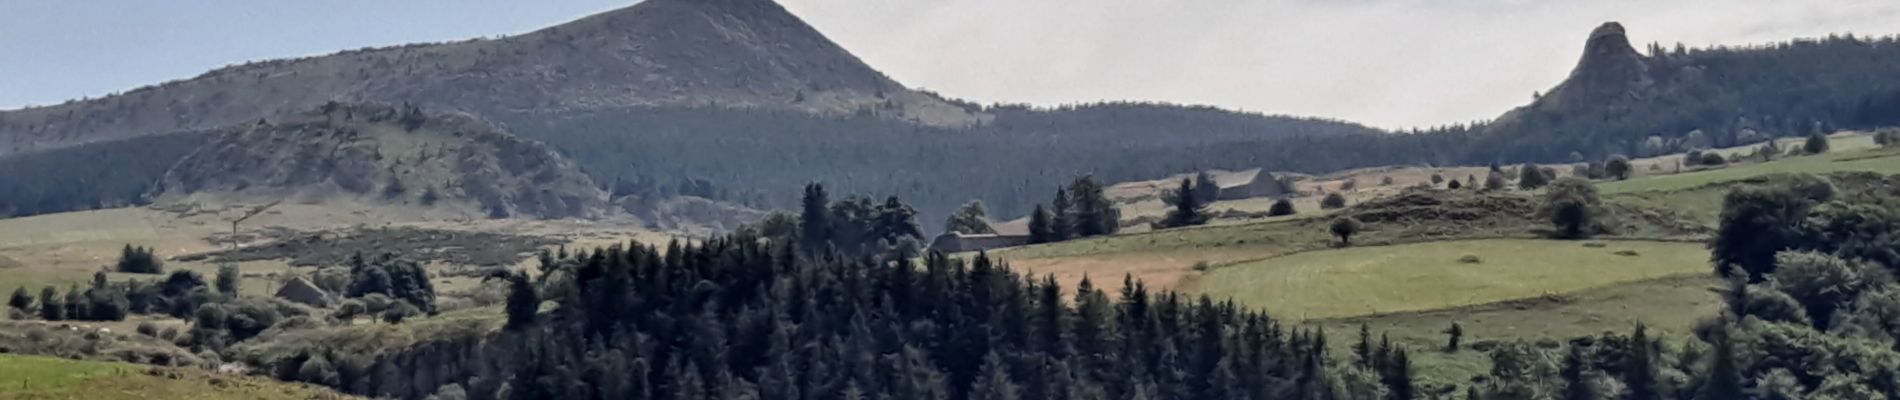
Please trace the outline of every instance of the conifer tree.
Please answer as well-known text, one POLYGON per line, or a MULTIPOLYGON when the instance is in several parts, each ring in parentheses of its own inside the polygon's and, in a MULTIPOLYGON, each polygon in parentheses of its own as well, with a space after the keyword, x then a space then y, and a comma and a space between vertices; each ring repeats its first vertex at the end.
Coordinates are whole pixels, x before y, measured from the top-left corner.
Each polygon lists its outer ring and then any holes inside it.
POLYGON ((1656 380, 1658 369, 1655 364, 1656 358, 1652 351, 1652 344, 1648 338, 1645 326, 1639 324, 1630 338, 1628 343, 1629 351, 1623 370, 1624 374, 1623 381, 1628 389, 1628 400, 1661 400, 1661 391, 1656 380))
POLYGON ((1206 210, 1197 195, 1193 182, 1186 178, 1182 178, 1178 189, 1168 193, 1167 202, 1174 207, 1156 227, 1163 228, 1172 228, 1201 225, 1207 222, 1206 210))
POLYGON ((1582 347, 1575 344, 1568 346, 1569 350, 1564 358, 1560 373, 1564 385, 1562 400, 1596 400, 1593 386, 1588 380, 1586 375, 1587 369, 1585 357, 1582 347))
POLYGON ((987 209, 980 200, 972 200, 961 207, 946 220, 944 230, 946 232, 954 232, 968 234, 990 234, 995 232, 988 222, 987 209))
POLYGON ((12 293, 8 302, 8 306, 22 313, 27 313, 31 311, 34 304, 34 300, 28 292, 25 287, 18 287, 12 293))
POLYGON ((220 294, 230 297, 235 297, 238 295, 242 277, 236 264, 232 263, 223 263, 219 265, 215 282, 216 288, 220 294))
POLYGON ((1076 222, 1074 206, 1067 188, 1058 188, 1050 211, 1052 215, 1050 222, 1051 241, 1064 241, 1075 237, 1074 230, 1076 222))
POLYGON ((809 252, 821 251, 831 243, 832 237, 832 223, 829 217, 829 210, 830 200, 822 184, 812 183, 806 186, 802 201, 801 224, 801 247, 809 252))
POLYGON ((1454 321, 1448 329, 1444 331, 1448 336, 1448 342, 1446 348, 1447 352, 1456 352, 1460 350, 1462 338, 1465 332, 1459 323, 1454 321))
POLYGON ((977 374, 977 378, 970 386, 968 400, 1019 400, 1020 390, 1010 377, 1005 365, 997 354, 993 352, 986 355, 983 359, 983 363, 977 374))
POLYGON ((1028 225, 1031 244, 1049 243, 1057 240, 1055 235, 1053 218, 1048 211, 1041 204, 1037 204, 1031 213, 1028 225))
POLYGON ((1199 203, 1204 204, 1212 203, 1218 200, 1219 196, 1220 188, 1213 178, 1209 173, 1203 171, 1196 175, 1194 185, 1194 192, 1199 203))
POLYGON ((509 294, 506 301, 507 329, 513 331, 518 331, 534 327, 541 303, 541 299, 534 285, 528 278, 524 272, 507 273, 504 279, 508 282, 509 294))
POLYGON ((59 321, 66 319, 66 307, 63 298, 57 294, 57 290, 49 286, 43 288, 40 295, 40 318, 47 321, 59 321))
POLYGON ((1709 368, 1697 399, 1744 399, 1744 382, 1739 365, 1737 363, 1734 346, 1727 328, 1719 328, 1713 336, 1715 343, 1709 368))

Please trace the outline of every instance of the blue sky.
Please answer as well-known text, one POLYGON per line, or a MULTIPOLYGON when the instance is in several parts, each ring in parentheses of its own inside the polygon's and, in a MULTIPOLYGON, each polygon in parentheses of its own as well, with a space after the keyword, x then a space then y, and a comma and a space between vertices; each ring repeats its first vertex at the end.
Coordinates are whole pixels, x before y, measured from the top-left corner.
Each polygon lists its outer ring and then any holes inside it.
MULTIPOLYGON (((1424 126, 1492 118, 1560 81, 1574 64, 1589 30, 1605 21, 1622 21, 1639 50, 1647 43, 1749 44, 1846 32, 1882 35, 1900 34, 1900 0, 1284 0, 779 0, 784 6, 875 67, 906 84, 980 102, 1025 102, 1047 105, 1108 100, 1147 100, 1210 105, 1253 111, 1341 118, 1383 127, 1424 126)), ((520 33, 631 4, 632 0, 552 0, 546 1, 446 0, 0 0, 0 110, 101 95, 172 79, 187 78, 220 66, 252 60, 323 54, 353 48, 520 33)))

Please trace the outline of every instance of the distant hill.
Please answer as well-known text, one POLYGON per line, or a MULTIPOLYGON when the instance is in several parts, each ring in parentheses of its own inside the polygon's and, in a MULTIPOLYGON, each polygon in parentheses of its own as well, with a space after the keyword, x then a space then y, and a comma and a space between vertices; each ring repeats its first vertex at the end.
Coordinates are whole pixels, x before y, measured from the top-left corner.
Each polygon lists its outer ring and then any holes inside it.
POLYGON ((463 207, 495 217, 521 216, 542 218, 591 217, 606 212, 607 195, 568 161, 537 143, 510 136, 470 116, 450 114, 432 115, 388 106, 332 104, 312 112, 284 117, 277 121, 242 125, 219 130, 204 144, 168 169, 151 198, 166 202, 206 193, 220 200, 234 197, 252 202, 285 199, 313 201, 341 198, 441 207, 463 207))
POLYGON ((1588 36, 1584 53, 1568 78, 1527 104, 1484 124, 1432 131, 1450 140, 1469 140, 1467 155, 1452 157, 1470 161, 1568 161, 1572 151, 1595 160, 1613 154, 1645 156, 1703 148, 1726 147, 1780 137, 1900 124, 1900 41, 1893 37, 1834 36, 1744 47, 1692 48, 1654 44, 1639 53, 1621 24, 1610 22, 1595 29, 1588 36))
POLYGON ((57 149, 80 144, 219 127, 308 110, 330 101, 410 103, 432 110, 454 110, 482 114, 498 112, 569 112, 659 106, 680 106, 788 110, 817 114, 866 114, 935 126, 961 126, 981 121, 981 117, 933 95, 912 91, 868 66, 770 0, 646 0, 639 4, 526 34, 504 38, 357 50, 310 58, 256 62, 214 70, 194 78, 140 88, 122 94, 50 106, 0 112, 0 155, 57 149))

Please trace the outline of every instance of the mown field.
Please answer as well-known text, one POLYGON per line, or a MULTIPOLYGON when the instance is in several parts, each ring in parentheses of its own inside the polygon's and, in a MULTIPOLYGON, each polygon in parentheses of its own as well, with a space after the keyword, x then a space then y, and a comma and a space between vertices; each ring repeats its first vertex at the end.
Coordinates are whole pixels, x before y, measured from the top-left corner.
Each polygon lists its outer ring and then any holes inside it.
POLYGON ((354 399, 326 389, 249 377, 219 375, 195 369, 154 368, 130 364, 74 360, 46 357, 0 354, 0 399, 15 400, 44 399, 124 400, 139 399, 249 400, 271 400, 354 399))
POLYGON ((1450 241, 1305 252, 1214 269, 1199 281, 1198 292, 1217 298, 1229 298, 1245 306, 1263 309, 1283 319, 1306 320, 1460 307, 1516 299, 1555 295, 1620 283, 1678 275, 1707 273, 1707 252, 1700 243, 1627 241, 1500 240, 1450 241))

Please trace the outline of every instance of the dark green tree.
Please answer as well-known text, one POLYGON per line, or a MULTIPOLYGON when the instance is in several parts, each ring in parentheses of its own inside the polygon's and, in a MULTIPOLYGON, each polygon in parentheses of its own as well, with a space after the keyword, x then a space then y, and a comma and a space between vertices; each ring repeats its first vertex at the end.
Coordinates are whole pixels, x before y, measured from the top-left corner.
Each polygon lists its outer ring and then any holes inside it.
POLYGON ((33 309, 34 301, 32 297, 28 292, 25 287, 18 287, 12 293, 8 302, 8 306, 23 313, 30 313, 33 309))
POLYGON ((1203 204, 1208 204, 1217 201, 1219 197, 1220 188, 1209 172, 1200 172, 1195 176, 1194 192, 1199 202, 1203 204))
POLYGON ((1628 344, 1629 351, 1623 369, 1623 382, 1627 387, 1628 391, 1627 398, 1631 400, 1661 400, 1662 392, 1657 380, 1659 370, 1656 364, 1658 358, 1652 350, 1654 345, 1649 339, 1644 325, 1639 324, 1630 338, 1628 344))
POLYGON ((1342 245, 1351 245, 1351 237, 1357 234, 1362 228, 1362 224, 1355 218, 1348 216, 1343 216, 1334 219, 1329 225, 1330 233, 1335 237, 1337 237, 1342 245))
POLYGON ((1522 190, 1533 190, 1541 188, 1549 184, 1552 177, 1545 174, 1542 168, 1534 164, 1527 163, 1519 167, 1518 188, 1522 190))
POLYGON ((1028 226, 1031 244, 1047 243, 1052 242, 1057 240, 1054 232, 1055 224, 1052 220, 1053 216, 1040 204, 1036 204, 1031 214, 1028 226))
POLYGON ((1446 352, 1458 352, 1461 348, 1461 341, 1465 332, 1459 323, 1454 321, 1449 328, 1444 331, 1448 336, 1448 342, 1446 348, 1446 352))
POLYGON ((1775 254, 1781 251, 1806 246, 1810 235, 1805 221, 1815 206, 1834 197, 1831 185, 1811 176, 1797 176, 1788 184, 1738 186, 1725 196, 1715 236, 1710 245, 1711 257, 1717 273, 1725 275, 1735 266, 1748 273, 1752 281, 1761 281, 1775 269, 1775 254))
POLYGON ((977 373, 977 379, 972 383, 968 393, 968 400, 1016 400, 1020 398, 1020 388, 1011 380, 1007 367, 996 353, 990 353, 982 358, 983 362, 977 373))
POLYGON ((1064 241, 1076 237, 1075 230, 1076 219, 1074 205, 1067 187, 1057 189, 1050 211, 1052 218, 1050 219, 1051 233, 1051 241, 1064 241))
POLYGON ((1734 345, 1725 327, 1717 330, 1712 338, 1714 347, 1708 369, 1697 397, 1699 399, 1745 399, 1745 383, 1740 366, 1736 358, 1734 345))
POLYGON ((1618 180, 1626 180, 1630 178, 1634 168, 1628 158, 1621 155, 1617 155, 1611 157, 1604 162, 1604 171, 1608 178, 1618 180))
POLYGON ((965 204, 947 219, 945 223, 944 231, 968 234, 990 234, 995 232, 988 222, 987 210, 982 202, 978 200, 973 200, 965 204))
POLYGON ((822 184, 816 183, 811 183, 806 186, 802 202, 801 221, 802 225, 801 238, 802 248, 810 252, 821 251, 832 243, 832 223, 829 217, 830 200, 822 184))
POLYGON ((1587 374, 1589 367, 1582 346, 1573 344, 1568 346, 1568 351, 1562 362, 1560 373, 1564 386, 1562 400, 1597 400, 1593 384, 1589 382, 1587 374))
POLYGON ((58 295, 57 290, 49 286, 43 288, 40 294, 39 306, 40 315, 41 319, 49 321, 58 321, 66 319, 66 313, 67 309, 65 305, 64 298, 58 295))
MULTIPOLYGON (((1338 192, 1333 192, 1324 196, 1320 203, 1320 207, 1327 210, 1334 209, 1338 209, 1346 207, 1348 201, 1344 195, 1338 192)), ((1456 181, 1454 180, 1452 184, 1454 189, 1456 188, 1456 181)))
POLYGON ((506 328, 511 331, 521 331, 534 327, 541 303, 541 298, 533 283, 524 272, 507 273, 503 278, 507 281, 509 292, 506 302, 505 310, 508 318, 506 328))
POLYGON ((1178 189, 1167 193, 1166 202, 1173 206, 1172 210, 1158 223, 1157 227, 1162 229, 1201 225, 1206 223, 1208 219, 1205 206, 1198 197, 1196 189, 1188 178, 1182 178, 1178 189))
POLYGON ((240 289, 242 277, 237 265, 234 263, 223 263, 219 265, 215 281, 215 286, 219 293, 227 296, 234 297, 238 295, 240 289))
POLYGON ((1802 148, 1807 154, 1820 154, 1828 152, 1831 146, 1829 138, 1824 134, 1817 131, 1807 137, 1802 148))
POLYGON ((1545 194, 1539 212, 1555 226, 1558 236, 1572 239, 1589 237, 1593 232, 1597 217, 1601 208, 1601 203, 1595 186, 1589 182, 1577 177, 1566 177, 1557 181, 1545 194))
POLYGON ((1271 204, 1268 211, 1268 216, 1280 216, 1293 215, 1298 213, 1290 199, 1280 198, 1271 204))

